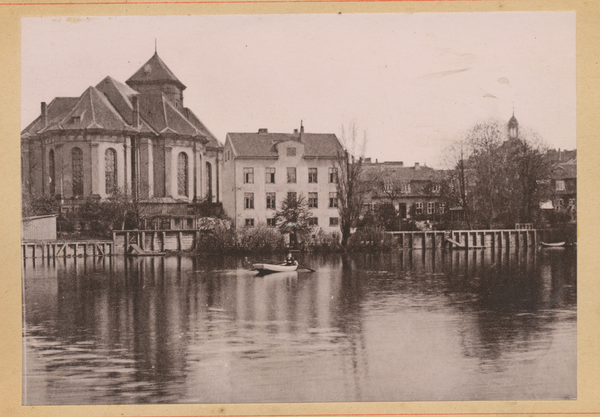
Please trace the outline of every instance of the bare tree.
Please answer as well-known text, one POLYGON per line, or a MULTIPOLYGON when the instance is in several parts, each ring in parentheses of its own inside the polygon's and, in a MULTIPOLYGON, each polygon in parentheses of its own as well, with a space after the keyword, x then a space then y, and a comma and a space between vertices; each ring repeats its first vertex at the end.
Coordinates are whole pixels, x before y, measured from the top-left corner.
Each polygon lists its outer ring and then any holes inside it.
POLYGON ((351 121, 348 126, 342 125, 341 132, 341 141, 344 149, 338 153, 337 157, 334 164, 337 169, 337 179, 338 209, 340 217, 340 227, 342 235, 342 247, 346 247, 353 228, 356 226, 360 217, 365 195, 366 188, 365 184, 361 181, 361 175, 363 171, 363 159, 367 141, 366 132, 363 132, 362 139, 359 138, 358 129, 355 121, 351 121))
POLYGON ((454 155, 453 168, 448 173, 445 197, 449 203, 462 208, 470 228, 472 221, 489 228, 497 224, 510 225, 516 222, 533 222, 540 202, 547 193, 545 180, 549 178, 550 164, 545 155, 545 149, 540 138, 536 135, 522 130, 518 138, 508 138, 505 127, 497 122, 491 121, 476 125, 468 131, 463 141, 446 152, 454 155))

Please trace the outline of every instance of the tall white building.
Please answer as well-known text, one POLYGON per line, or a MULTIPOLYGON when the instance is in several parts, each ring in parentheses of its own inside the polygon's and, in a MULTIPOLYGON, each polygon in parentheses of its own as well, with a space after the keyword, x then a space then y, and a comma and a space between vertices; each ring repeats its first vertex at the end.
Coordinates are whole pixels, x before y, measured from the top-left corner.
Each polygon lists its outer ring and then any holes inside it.
POLYGON ((336 158, 344 150, 335 134, 322 134, 306 133, 301 129, 292 133, 270 133, 264 128, 255 133, 227 133, 223 154, 223 174, 222 178, 224 210, 233 220, 236 227, 265 225, 274 226, 274 214, 289 193, 302 194, 306 199, 312 212, 311 225, 320 227, 326 232, 339 231, 336 158))

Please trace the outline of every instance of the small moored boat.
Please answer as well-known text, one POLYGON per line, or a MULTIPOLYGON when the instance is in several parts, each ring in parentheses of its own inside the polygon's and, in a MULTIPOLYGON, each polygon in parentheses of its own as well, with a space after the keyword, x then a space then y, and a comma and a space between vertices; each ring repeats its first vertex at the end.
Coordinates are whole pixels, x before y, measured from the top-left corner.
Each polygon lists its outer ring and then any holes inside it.
POLYGON ((560 242, 556 242, 552 243, 544 242, 540 242, 540 244, 544 247, 564 247, 566 243, 567 242, 564 241, 560 242))
POLYGON ((297 261, 294 261, 291 265, 287 263, 278 264, 260 263, 256 263, 252 264, 253 268, 259 272, 259 274, 268 274, 278 272, 287 272, 296 271, 298 267, 297 261))

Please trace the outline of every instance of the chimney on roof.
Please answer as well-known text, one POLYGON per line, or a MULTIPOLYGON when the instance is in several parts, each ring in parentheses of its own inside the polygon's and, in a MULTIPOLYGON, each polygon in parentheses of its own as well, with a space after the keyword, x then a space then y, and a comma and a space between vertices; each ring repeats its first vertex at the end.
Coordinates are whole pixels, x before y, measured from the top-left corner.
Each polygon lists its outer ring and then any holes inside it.
POLYGON ((294 134, 297 134, 298 133, 298 129, 294 129, 294 134))
POLYGON ((133 110, 133 124, 134 128, 139 128, 141 123, 140 124, 139 105, 138 95, 133 95, 131 98, 133 110))
POLYGON ((560 148, 558 150, 558 162, 562 162, 562 152, 560 148))
POLYGON ((301 119, 300 133, 304 133, 304 129, 303 122, 301 119))
POLYGON ((420 170, 420 164, 417 162, 415 162, 414 169, 416 170, 420 170))
POLYGON ((47 127, 48 119, 47 109, 47 105, 46 102, 41 102, 41 120, 43 128, 47 127))
POLYGON ((266 128, 259 128, 258 131, 259 134, 264 134, 268 133, 268 129, 266 128))

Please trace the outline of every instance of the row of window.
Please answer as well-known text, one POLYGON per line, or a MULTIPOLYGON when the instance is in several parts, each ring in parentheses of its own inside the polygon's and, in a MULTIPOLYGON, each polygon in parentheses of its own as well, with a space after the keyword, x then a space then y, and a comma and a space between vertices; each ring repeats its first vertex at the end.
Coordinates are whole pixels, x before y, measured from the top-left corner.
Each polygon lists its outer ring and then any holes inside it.
MULTIPOLYGON (((563 199, 557 199, 555 205, 557 210, 558 210, 564 207, 564 204, 563 199)), ((567 207, 576 207, 576 199, 574 198, 569 198, 567 207)))
MULTIPOLYGON (((81 148, 75 147, 71 149, 71 153, 72 193, 74 197, 79 197, 83 196, 83 152, 81 148)), ((117 178, 117 151, 111 147, 105 150, 105 193, 112 194, 116 192, 118 187, 117 178)), ((189 188, 188 156, 184 151, 178 154, 177 177, 178 194, 184 196, 189 196, 189 188)), ((56 194, 56 167, 54 150, 50 150, 49 155, 49 160, 50 194, 56 194)))
MULTIPOLYGON (((329 226, 334 227, 339 226, 339 217, 329 217, 329 226)), ((255 218, 245 218, 245 227, 251 227, 255 226, 255 218)), ((310 217, 308 221, 309 226, 317 226, 319 225, 317 217, 310 217)), ((276 227, 276 220, 273 218, 267 218, 267 227, 276 227)))
MULTIPOLYGON (((246 184, 254 184, 254 167, 245 167, 243 170, 243 182, 246 184)), ((275 183, 275 175, 276 171, 275 167, 265 167, 265 183, 275 183)), ((297 183, 297 172, 295 167, 287 167, 287 183, 297 183)), ((328 183, 337 183, 338 179, 338 173, 337 168, 331 166, 328 170, 328 183)), ((308 168, 308 183, 318 183, 318 168, 308 168)))
MULTIPOLYGON (((431 215, 431 214, 435 214, 435 210, 436 204, 435 202, 428 202, 426 206, 426 214, 431 215)), ((415 214, 423 214, 424 207, 424 203, 422 202, 416 202, 415 205, 415 214)), ((444 214, 445 212, 446 204, 442 202, 438 204, 438 213, 440 214, 444 214)))
MULTIPOLYGON (((276 192, 266 192, 266 208, 276 210, 276 192)), ((250 192, 244 194, 244 209, 254 209, 254 193, 250 192)), ((308 192, 308 208, 318 208, 318 192, 308 192)), ((338 208, 338 196, 337 192, 330 192, 329 195, 328 208, 338 208)), ((288 198, 297 199, 297 192, 287 192, 288 198)))
MULTIPOLYGON (((409 183, 404 183, 400 185, 400 193, 405 194, 410 194, 411 192, 411 184, 409 183)), ((396 187, 393 183, 387 182, 388 183, 384 183, 383 188, 385 192, 394 192, 396 188, 396 187)), ((431 192, 435 193, 439 193, 441 190, 441 185, 439 184, 433 184, 431 190, 431 192)))

